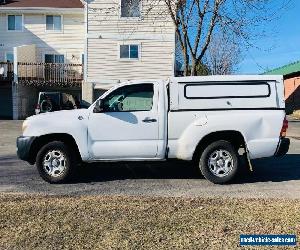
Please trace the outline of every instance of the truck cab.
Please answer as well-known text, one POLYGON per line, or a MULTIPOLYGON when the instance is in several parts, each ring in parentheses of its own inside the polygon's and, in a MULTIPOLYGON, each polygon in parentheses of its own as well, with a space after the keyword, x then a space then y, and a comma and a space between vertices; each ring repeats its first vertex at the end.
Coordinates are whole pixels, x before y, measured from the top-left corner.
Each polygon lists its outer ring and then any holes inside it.
POLYGON ((165 158, 167 127, 166 128, 167 118, 167 99, 166 92, 167 84, 163 81, 147 81, 138 82, 131 82, 120 85, 103 95, 91 108, 87 127, 89 136, 88 139, 88 146, 90 150, 90 159, 93 160, 124 160, 128 159, 135 160, 142 159, 147 160, 160 160, 165 158))
POLYGON ((17 139, 17 152, 20 158, 36 165, 42 178, 51 183, 58 183, 68 181, 76 172, 77 167, 81 162, 165 160, 172 158, 195 162, 204 176, 212 182, 221 184, 232 181, 241 169, 240 152, 242 148, 250 164, 251 159, 283 155, 288 151, 289 141, 285 136, 287 122, 285 118, 282 77, 266 76, 210 76, 208 77, 192 77, 174 78, 166 80, 145 80, 125 82, 114 87, 105 93, 86 110, 81 109, 66 111, 61 111, 33 116, 25 120, 23 124, 23 135, 17 139))

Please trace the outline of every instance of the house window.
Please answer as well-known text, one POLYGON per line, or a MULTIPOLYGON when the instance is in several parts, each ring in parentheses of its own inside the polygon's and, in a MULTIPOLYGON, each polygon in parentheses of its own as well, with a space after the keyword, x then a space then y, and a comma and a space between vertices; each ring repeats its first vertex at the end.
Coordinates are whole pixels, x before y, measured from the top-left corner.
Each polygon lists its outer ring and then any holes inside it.
POLYGON ((121 0, 121 17, 140 17, 140 14, 141 0, 121 0))
POLYGON ((57 15, 47 15, 46 18, 46 30, 49 31, 61 31, 62 29, 62 20, 61 16, 57 15))
POLYGON ((9 52, 7 53, 6 54, 6 61, 11 63, 14 62, 14 54, 9 52))
POLYGON ((45 55, 45 63, 64 63, 64 55, 47 54, 46 54, 45 55))
POLYGON ((130 59, 135 60, 139 59, 139 45, 134 44, 132 45, 120 45, 120 59, 130 59))
POLYGON ((8 15, 7 17, 8 23, 7 21, 8 26, 8 30, 11 31, 21 31, 23 26, 23 20, 22 15, 8 15))

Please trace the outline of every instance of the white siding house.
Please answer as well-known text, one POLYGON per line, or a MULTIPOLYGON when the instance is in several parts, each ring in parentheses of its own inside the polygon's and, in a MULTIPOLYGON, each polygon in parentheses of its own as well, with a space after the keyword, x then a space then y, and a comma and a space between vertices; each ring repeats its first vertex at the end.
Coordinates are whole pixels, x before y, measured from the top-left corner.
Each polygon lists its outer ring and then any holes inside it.
POLYGON ((79 68, 83 61, 85 32, 84 5, 80 0, 20 0, 16 1, 10 0, 0 0, 0 68, 6 72, 0 78, 1 86, 6 86, 0 89, 0 106, 7 108, 4 110, 0 111, 0 116, 9 117, 13 116, 17 120, 33 114, 39 91, 57 91, 64 90, 81 95, 81 80, 80 86, 67 88, 62 89, 59 85, 76 70, 79 68), (52 75, 59 79, 54 79, 59 81, 53 83, 52 75), (13 78, 7 78, 13 73, 13 78), (58 65, 52 66, 53 63, 58 65))
POLYGON ((37 56, 36 60, 39 62, 45 62, 45 54, 52 54, 63 55, 65 63, 81 63, 82 55, 84 51, 84 15, 83 10, 71 10, 64 11, 57 9, 39 11, 35 10, 4 10, 0 8, 0 61, 5 61, 13 52, 15 47, 26 45, 36 45, 37 51, 37 56), (61 25, 59 30, 46 30, 46 18, 52 17, 57 15, 61 21, 61 25), (19 15, 24 22, 19 25, 22 25, 20 30, 8 30, 8 23, 9 17, 18 17, 19 15))
POLYGON ((140 79, 167 78, 174 75, 175 49, 175 28, 171 19, 167 14, 167 8, 163 1, 157 0, 29 0, 0 0, 0 71, 4 66, 6 73, 0 77, 0 84, 3 79, 7 82, 0 85, 0 119, 1 117, 1 107, 9 107, 8 102, 12 102, 13 109, 5 111, 5 116, 11 112, 16 120, 33 114, 39 91, 65 91, 66 87, 60 88, 62 84, 66 84, 71 94, 75 91, 81 95, 83 101, 90 103, 108 88, 123 81, 140 79), (53 75, 57 78, 54 84, 52 80, 53 75), (76 84, 72 84, 75 74, 76 84), (1 89, 4 85, 6 89, 1 89))
MULTIPOLYGON (((106 89, 120 82, 128 80, 159 78, 167 78, 174 75, 174 66, 175 28, 171 19, 166 13, 167 11, 166 6, 163 1, 137 0, 88 0, 86 7, 86 16, 87 22, 85 78, 83 93, 87 100, 91 101, 91 88, 98 89, 106 89), (129 1, 132 5, 128 6, 129 1)), ((97 95, 96 90, 93 95, 97 95)))

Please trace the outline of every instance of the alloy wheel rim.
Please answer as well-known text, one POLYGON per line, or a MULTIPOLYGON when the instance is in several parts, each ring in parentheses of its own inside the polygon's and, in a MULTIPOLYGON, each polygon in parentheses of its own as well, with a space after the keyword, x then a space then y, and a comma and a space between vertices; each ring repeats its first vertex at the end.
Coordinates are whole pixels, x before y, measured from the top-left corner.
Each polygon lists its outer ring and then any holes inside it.
POLYGON ((48 151, 43 160, 43 167, 46 173, 52 177, 56 177, 55 178, 60 176, 65 172, 66 168, 66 157, 64 153, 62 151, 58 150, 50 150, 52 151, 48 151))
POLYGON ((210 172, 214 175, 221 178, 226 176, 230 174, 230 173, 233 169, 234 163, 232 155, 226 150, 222 149, 218 149, 218 150, 213 151, 210 155, 208 159, 208 164, 210 172))

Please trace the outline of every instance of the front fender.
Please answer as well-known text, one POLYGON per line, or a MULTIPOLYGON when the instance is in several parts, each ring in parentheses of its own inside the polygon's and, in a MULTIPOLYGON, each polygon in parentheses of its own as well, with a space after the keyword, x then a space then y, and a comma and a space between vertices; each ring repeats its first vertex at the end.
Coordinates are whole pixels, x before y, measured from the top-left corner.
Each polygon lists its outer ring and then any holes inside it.
POLYGON ((76 143, 81 156, 82 160, 86 160, 89 158, 89 154, 87 142, 87 127, 88 117, 86 114, 87 110, 83 110, 86 112, 78 112, 81 110, 77 110, 77 112, 68 111, 61 111, 39 115, 34 116, 26 120, 26 128, 22 136, 29 137, 39 137, 47 135, 58 134, 66 134, 72 136, 76 143))

